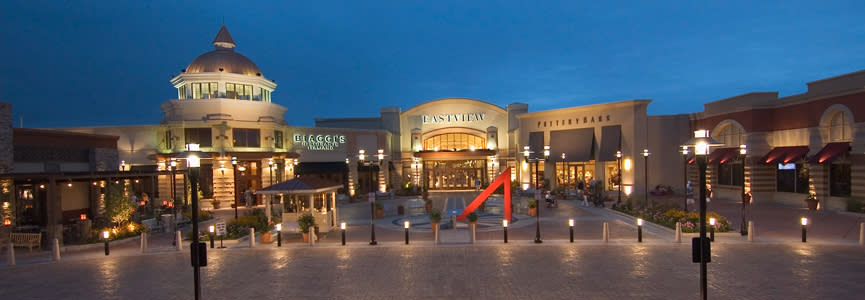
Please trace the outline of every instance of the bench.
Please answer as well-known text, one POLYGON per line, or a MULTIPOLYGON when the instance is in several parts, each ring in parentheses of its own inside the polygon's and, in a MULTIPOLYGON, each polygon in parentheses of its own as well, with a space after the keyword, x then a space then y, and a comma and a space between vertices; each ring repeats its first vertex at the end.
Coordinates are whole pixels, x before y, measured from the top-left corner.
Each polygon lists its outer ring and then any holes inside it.
POLYGON ((30 252, 34 247, 40 250, 41 246, 41 233, 10 233, 9 241, 15 246, 20 247, 27 247, 30 252))

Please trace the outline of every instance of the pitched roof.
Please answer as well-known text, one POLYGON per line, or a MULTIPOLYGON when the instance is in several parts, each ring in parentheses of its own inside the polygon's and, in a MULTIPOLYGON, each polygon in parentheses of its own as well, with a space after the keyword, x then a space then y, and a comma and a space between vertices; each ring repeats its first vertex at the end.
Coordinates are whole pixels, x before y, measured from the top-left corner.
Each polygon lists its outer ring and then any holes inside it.
POLYGON ((293 179, 269 186, 256 191, 256 194, 306 194, 317 193, 336 190, 343 187, 341 184, 315 176, 307 176, 293 179))
POLYGON ((217 47, 228 48, 234 48, 236 45, 224 24, 223 24, 213 41, 213 45, 217 47))

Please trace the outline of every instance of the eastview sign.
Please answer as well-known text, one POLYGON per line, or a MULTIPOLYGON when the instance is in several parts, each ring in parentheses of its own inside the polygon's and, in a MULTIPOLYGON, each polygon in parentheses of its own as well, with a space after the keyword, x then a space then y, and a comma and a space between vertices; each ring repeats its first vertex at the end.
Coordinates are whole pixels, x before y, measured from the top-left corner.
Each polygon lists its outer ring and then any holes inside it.
POLYGON ((318 150, 331 151, 337 149, 341 145, 346 143, 346 137, 343 135, 314 134, 305 135, 303 134, 294 134, 294 142, 299 143, 308 150, 318 150))
POLYGON ((422 123, 425 124, 452 123, 457 122, 472 122, 483 121, 485 117, 485 113, 459 113, 457 114, 444 114, 428 115, 426 114, 422 115, 422 123))

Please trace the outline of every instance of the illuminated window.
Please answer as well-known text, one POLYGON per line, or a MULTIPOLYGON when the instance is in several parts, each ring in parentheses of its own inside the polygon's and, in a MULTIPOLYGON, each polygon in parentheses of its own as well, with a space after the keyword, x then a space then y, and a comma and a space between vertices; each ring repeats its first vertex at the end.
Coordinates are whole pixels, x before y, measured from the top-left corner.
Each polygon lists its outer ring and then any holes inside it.
POLYGON ((744 144, 745 140, 743 137, 743 130, 738 126, 731 124, 726 126, 721 129, 714 135, 716 140, 723 142, 726 146, 731 147, 737 147, 742 144, 744 144))
POLYGON ((218 96, 217 82, 212 82, 208 83, 191 83, 192 93, 192 99, 206 99, 219 97, 218 96))
POLYGON ((455 149, 460 150, 464 150, 473 148, 476 149, 486 149, 485 139, 484 138, 464 133, 448 133, 446 134, 442 134, 431 137, 424 140, 424 150, 451 150, 455 149))
POLYGON ((178 99, 186 99, 187 97, 187 85, 183 85, 178 88, 178 99))
POLYGON ((255 100, 259 100, 265 102, 271 102, 271 92, 263 88, 260 88, 259 97, 255 100))
POLYGON ((226 98, 244 100, 252 100, 252 85, 247 85, 232 83, 226 83, 226 98))

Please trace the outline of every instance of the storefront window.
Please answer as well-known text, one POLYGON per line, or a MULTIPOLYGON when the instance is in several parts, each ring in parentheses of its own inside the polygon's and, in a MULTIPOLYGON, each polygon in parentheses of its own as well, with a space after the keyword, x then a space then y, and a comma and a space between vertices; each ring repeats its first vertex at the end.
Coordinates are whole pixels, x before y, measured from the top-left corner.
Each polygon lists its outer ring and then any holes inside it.
POLYGON ((830 168, 830 195, 838 197, 849 197, 851 194, 851 171, 850 164, 832 164, 830 168))
POLYGON ((777 165, 776 182, 776 190, 779 192, 787 192, 802 193, 804 194, 808 192, 808 170, 804 164, 779 164, 777 165))
POLYGON ((724 164, 720 164, 718 168, 718 184, 723 185, 739 186, 743 186, 744 182, 744 178, 743 165, 740 163, 726 163, 724 164))

